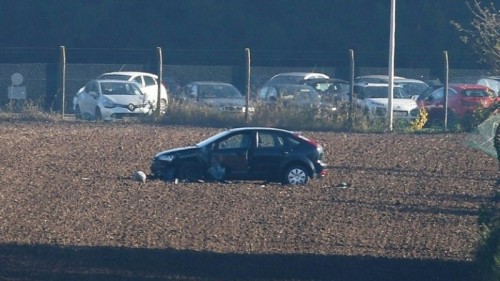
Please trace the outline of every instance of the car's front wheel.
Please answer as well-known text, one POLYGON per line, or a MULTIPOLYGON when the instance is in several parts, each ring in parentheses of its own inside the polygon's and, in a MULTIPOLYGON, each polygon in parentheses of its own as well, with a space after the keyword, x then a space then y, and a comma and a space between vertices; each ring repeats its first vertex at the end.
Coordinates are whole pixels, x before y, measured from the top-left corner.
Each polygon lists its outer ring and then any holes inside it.
POLYGON ((160 102, 160 114, 165 114, 167 109, 167 104, 168 106, 167 100, 163 99, 161 99, 160 102))
POLYGON ((194 162, 187 162, 182 164, 181 164, 178 170, 178 178, 182 180, 191 181, 195 181, 201 179, 203 175, 200 165, 194 162))
POLYGON ((95 120, 98 121, 102 121, 102 115, 101 111, 99 107, 96 107, 95 112, 95 120))
POLYGON ((79 105, 76 105, 75 112, 75 118, 78 119, 82 119, 82 116, 81 111, 79 105))
POLYGON ((303 165, 293 165, 286 169, 284 176, 284 182, 285 184, 296 185, 305 185, 309 182, 309 177, 308 173, 306 169, 303 165))

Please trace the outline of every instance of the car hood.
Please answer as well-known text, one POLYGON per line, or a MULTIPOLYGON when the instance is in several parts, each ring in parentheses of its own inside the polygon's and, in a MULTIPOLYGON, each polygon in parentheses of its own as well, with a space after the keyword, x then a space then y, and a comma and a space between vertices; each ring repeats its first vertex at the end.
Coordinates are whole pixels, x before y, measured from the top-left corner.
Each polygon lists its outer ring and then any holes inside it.
POLYGON ((200 150, 200 147, 196 146, 187 146, 189 147, 184 147, 171 149, 160 152, 155 155, 154 158, 157 158, 161 156, 172 155, 179 156, 190 155, 195 153, 200 150))
POLYGON ((207 99, 202 99, 201 102, 212 106, 245 106, 245 100, 240 98, 205 98, 207 99))
MULTIPOLYGON (((417 104, 415 100, 411 99, 395 99, 397 98, 393 99, 393 109, 412 109, 417 107, 417 104)), ((388 99, 386 98, 369 98, 365 100, 372 102, 382 104, 386 107, 388 107, 388 99)))
POLYGON ((111 101, 116 104, 128 105, 129 104, 142 104, 146 102, 146 98, 145 96, 137 95, 106 95, 105 97, 111 101))

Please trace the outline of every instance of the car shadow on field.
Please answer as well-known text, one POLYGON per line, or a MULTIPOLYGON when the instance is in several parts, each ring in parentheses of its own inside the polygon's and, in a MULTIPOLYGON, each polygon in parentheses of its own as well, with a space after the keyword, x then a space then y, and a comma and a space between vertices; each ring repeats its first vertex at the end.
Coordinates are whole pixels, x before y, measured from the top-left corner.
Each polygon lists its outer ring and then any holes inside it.
POLYGON ((478 280, 473 262, 382 258, 363 256, 335 256, 300 254, 224 254, 209 252, 185 250, 96 247, 63 247, 47 245, 37 245, 33 246, 5 244, 0 246, 0 280, 91 280, 95 281, 104 280, 214 280, 342 280, 356 281, 360 280, 411 281, 415 280, 464 281, 478 280))

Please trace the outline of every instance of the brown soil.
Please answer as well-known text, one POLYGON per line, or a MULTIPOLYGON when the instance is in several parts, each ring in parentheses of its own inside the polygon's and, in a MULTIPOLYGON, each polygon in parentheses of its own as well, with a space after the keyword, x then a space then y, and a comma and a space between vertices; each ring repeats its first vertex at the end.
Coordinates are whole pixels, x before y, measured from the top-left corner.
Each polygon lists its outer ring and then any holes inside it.
POLYGON ((122 122, 115 123, 65 122, 0 123, 0 280, 460 280, 478 280, 473 264, 475 244, 480 236, 477 222, 480 206, 490 198, 495 188, 497 160, 464 145, 465 134, 356 134, 325 132, 303 132, 324 145, 327 163, 333 165, 326 178, 313 181, 304 188, 257 182, 208 183, 169 183, 150 180, 143 184, 132 179, 133 172, 139 170, 149 173, 150 160, 158 151, 195 143, 219 131, 213 128, 159 126, 122 122), (337 186, 343 182, 349 183, 347 188, 337 186))

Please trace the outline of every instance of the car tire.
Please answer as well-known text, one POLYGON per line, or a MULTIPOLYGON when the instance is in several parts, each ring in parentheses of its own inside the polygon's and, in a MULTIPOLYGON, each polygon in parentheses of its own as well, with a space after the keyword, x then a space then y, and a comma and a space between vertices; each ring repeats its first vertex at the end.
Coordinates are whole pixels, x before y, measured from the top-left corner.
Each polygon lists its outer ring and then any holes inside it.
POLYGON ((202 174, 200 165, 196 163, 192 162, 187 162, 180 165, 177 175, 179 179, 189 181, 195 181, 201 179, 203 175, 202 174))
POLYGON ((284 184, 295 185, 305 185, 308 183, 309 179, 309 175, 307 169, 302 165, 292 165, 285 170, 283 182, 284 184))
POLYGON ((98 121, 102 121, 102 114, 99 107, 98 106, 95 110, 95 120, 98 121))
POLYGON ((81 110, 80 109, 79 105, 76 105, 75 110, 75 117, 77 120, 81 120, 82 118, 81 110))
POLYGON ((167 100, 163 99, 161 99, 160 102, 160 114, 165 114, 167 109, 168 104, 167 100))

